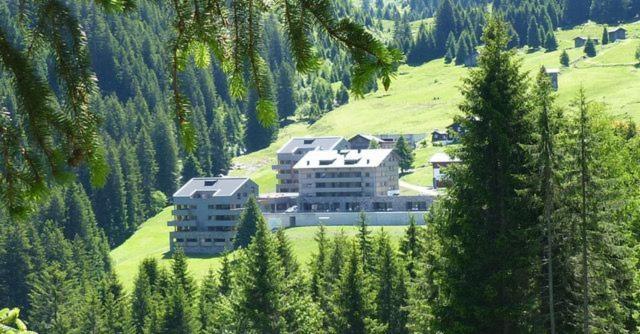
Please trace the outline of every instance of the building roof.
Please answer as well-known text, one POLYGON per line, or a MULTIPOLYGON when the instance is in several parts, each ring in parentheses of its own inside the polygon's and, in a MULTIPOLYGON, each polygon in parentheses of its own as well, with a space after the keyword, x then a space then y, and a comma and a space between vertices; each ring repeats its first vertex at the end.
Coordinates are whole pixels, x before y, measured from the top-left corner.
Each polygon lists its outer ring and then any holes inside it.
POLYGON ((377 167, 394 151, 391 149, 363 149, 365 150, 315 151, 308 152, 294 167, 294 169, 329 168, 350 168, 377 167))
POLYGON ((433 164, 436 163, 445 163, 460 162, 462 161, 458 158, 453 158, 449 155, 443 152, 439 152, 435 154, 430 158, 429 163, 433 164))
POLYGON ((370 141, 382 142, 382 139, 372 135, 362 134, 356 134, 356 135, 350 138, 349 141, 351 141, 358 137, 361 137, 366 139, 370 141))
POLYGON ((196 178, 192 178, 173 194, 173 197, 190 197, 197 192, 211 192, 213 197, 220 197, 233 196, 240 187, 251 180, 249 178, 237 177, 200 177, 196 178))
POLYGON ((609 33, 618 31, 622 30, 620 31, 626 31, 626 29, 622 27, 617 27, 613 29, 608 31, 609 33))
POLYGON ((580 39, 583 40, 587 40, 587 37, 581 36, 577 36, 573 39, 576 40, 580 39))
POLYGON ((448 133, 448 132, 444 130, 434 129, 434 131, 432 131, 432 134, 435 133, 443 135, 447 135, 448 133))
POLYGON ((326 137, 295 137, 291 139, 276 152, 279 153, 294 153, 296 150, 301 149, 313 150, 317 149, 324 150, 330 150, 340 143, 345 138, 336 136, 328 136, 326 137))
POLYGON ((558 73, 561 71, 557 68, 549 68, 545 69, 546 73, 558 73))

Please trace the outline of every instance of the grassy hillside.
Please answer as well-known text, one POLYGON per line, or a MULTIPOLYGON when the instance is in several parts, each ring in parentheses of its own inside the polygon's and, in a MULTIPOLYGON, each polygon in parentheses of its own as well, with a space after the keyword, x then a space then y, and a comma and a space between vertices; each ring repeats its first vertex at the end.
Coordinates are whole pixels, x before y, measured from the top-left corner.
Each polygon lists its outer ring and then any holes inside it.
MULTIPOLYGON (((339 135, 347 137, 359 133, 395 133, 402 132, 429 133, 435 128, 444 128, 458 112, 457 106, 462 99, 458 89, 469 70, 459 66, 447 65, 441 60, 435 60, 418 67, 402 66, 389 91, 379 91, 359 100, 355 100, 329 113, 314 124, 296 123, 281 130, 278 138, 269 148, 234 159, 238 167, 232 174, 252 177, 261 187, 262 192, 275 191, 275 174, 269 169, 275 158, 275 151, 292 136, 339 135)), ((589 36, 600 38, 602 25, 589 24, 570 30, 557 32, 560 49, 554 52, 520 52, 524 68, 533 76, 542 64, 548 68, 558 68, 561 51, 566 48, 573 65, 563 69, 559 78, 559 104, 568 105, 582 84, 591 99, 604 102, 609 106, 608 111, 613 115, 640 120, 640 69, 634 65, 634 53, 640 42, 640 22, 626 25, 629 39, 604 46, 598 46, 598 57, 584 60, 582 48, 573 48, 573 38, 577 36, 589 36)), ((416 162, 417 172, 403 177, 405 181, 422 185, 431 184, 430 167, 423 167, 431 154, 438 150, 432 147, 419 151, 416 162)))
MULTIPOLYGON (((302 136, 339 135, 348 137, 358 133, 429 133, 435 128, 444 128, 458 112, 457 106, 461 100, 459 88, 468 72, 465 68, 443 64, 441 59, 416 67, 402 66, 389 92, 380 91, 354 101, 329 113, 312 125, 298 122, 282 129, 276 142, 263 150, 234 159, 237 168, 231 174, 252 177, 261 187, 261 192, 275 191, 275 174, 270 168, 275 159, 275 151, 292 136, 302 136)), ((523 62, 523 68, 533 76, 542 64, 549 68, 559 68, 559 56, 562 49, 567 49, 573 64, 568 68, 563 68, 559 78, 559 103, 567 107, 582 85, 591 99, 608 104, 608 112, 617 117, 627 117, 640 122, 640 70, 634 63, 634 53, 640 42, 640 23, 625 25, 629 30, 629 39, 602 47, 598 45, 598 56, 590 59, 584 59, 582 49, 573 48, 573 37, 578 36, 590 36, 600 38, 602 27, 592 24, 557 33, 561 50, 553 52, 520 52, 523 62)), ((170 218, 170 208, 165 210, 142 225, 139 231, 122 245, 111 252, 115 267, 125 286, 130 287, 139 262, 146 257, 156 257, 164 266, 169 264, 168 234, 171 229, 165 225, 170 218)), ((428 146, 417 149, 414 173, 406 175, 401 179, 407 182, 419 185, 430 185, 432 171, 427 162, 430 156, 443 148, 428 146)), ((287 231, 299 260, 304 263, 308 262, 316 246, 313 237, 316 227, 291 229, 287 231)), ((217 257, 191 257, 189 261, 190 271, 199 278, 211 267, 216 267, 221 259, 217 257)), ((405 227, 387 227, 396 241, 405 227)), ((330 227, 328 232, 336 233, 340 228, 330 227)), ((355 228, 344 228, 350 234, 355 233, 355 228)))
MULTIPOLYGON (((169 207, 143 224, 136 233, 123 244, 111 252, 112 261, 119 278, 127 290, 131 288, 140 262, 144 259, 150 257, 158 259, 161 265, 166 267, 170 266, 169 239, 169 232, 173 229, 165 225, 171 217, 171 208, 169 207)), ((291 242, 293 250, 301 264, 308 264, 313 253, 318 249, 313 237, 317 231, 317 227, 299 227, 285 230, 291 242)), ((203 277, 210 268, 217 269, 220 264, 221 257, 215 256, 197 256, 189 255, 188 263, 190 272, 197 278, 203 277)), ((371 227, 371 231, 377 232, 382 228, 389 233, 392 241, 396 242, 404 235, 405 227, 401 226, 390 226, 388 227, 371 227)), ((346 227, 327 227, 327 232, 331 236, 343 229, 347 235, 356 235, 356 227, 348 226, 346 227)))

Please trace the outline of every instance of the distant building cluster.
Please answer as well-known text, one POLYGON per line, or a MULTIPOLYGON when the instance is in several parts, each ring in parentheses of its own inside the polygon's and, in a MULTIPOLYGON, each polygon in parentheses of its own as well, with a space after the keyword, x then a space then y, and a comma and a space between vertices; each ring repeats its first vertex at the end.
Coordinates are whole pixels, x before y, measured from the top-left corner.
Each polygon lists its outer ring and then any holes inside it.
MULTIPOLYGON (((341 137, 314 137, 292 138, 276 152, 277 162, 271 167, 276 173, 276 193, 259 194, 258 184, 247 178, 233 177, 192 178, 173 195, 173 219, 168 224, 176 229, 170 233, 171 250, 180 247, 189 253, 202 253, 215 254, 231 248, 236 232, 236 221, 250 196, 256 197, 271 228, 322 224, 331 225, 352 225, 361 211, 366 212, 370 225, 404 225, 412 214, 420 221, 437 194, 431 193, 408 196, 400 195, 399 176, 399 159, 393 148, 401 134, 366 135, 360 134, 347 140, 341 137)), ((423 134, 408 134, 403 136, 409 145, 415 147, 427 137, 423 134)))

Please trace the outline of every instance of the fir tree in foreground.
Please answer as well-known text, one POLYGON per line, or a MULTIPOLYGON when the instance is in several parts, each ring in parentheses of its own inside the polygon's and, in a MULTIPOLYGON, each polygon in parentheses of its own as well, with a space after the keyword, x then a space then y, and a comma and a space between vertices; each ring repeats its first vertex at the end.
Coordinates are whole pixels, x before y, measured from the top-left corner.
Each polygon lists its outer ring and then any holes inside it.
POLYGON ((527 199, 520 193, 528 187, 522 176, 533 174, 527 164, 529 157, 522 147, 532 144, 532 127, 528 119, 530 107, 527 92, 527 80, 513 51, 506 50, 509 39, 507 24, 499 18, 491 17, 486 25, 483 36, 485 45, 479 58, 479 67, 471 72, 462 89, 463 101, 459 108, 465 115, 463 126, 467 129, 460 148, 456 154, 463 160, 463 167, 451 171, 452 186, 446 199, 447 219, 438 233, 443 238, 442 245, 443 266, 441 282, 442 302, 433 306, 440 329, 447 332, 454 327, 465 333, 502 333, 530 331, 532 325, 531 316, 535 311, 533 282, 537 269, 535 264, 539 249, 535 232, 538 228, 537 219, 527 199))

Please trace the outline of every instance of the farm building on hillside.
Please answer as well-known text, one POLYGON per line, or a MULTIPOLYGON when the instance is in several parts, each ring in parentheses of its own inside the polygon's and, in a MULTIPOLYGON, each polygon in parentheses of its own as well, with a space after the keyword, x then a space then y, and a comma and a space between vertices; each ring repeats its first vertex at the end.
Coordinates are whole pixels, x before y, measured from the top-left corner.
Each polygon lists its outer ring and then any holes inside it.
POLYGON ((173 219, 167 225, 176 229, 170 233, 170 248, 172 252, 178 247, 182 248, 186 253, 205 253, 210 254, 219 253, 232 248, 236 232, 237 219, 250 196, 258 197, 258 185, 248 178, 232 177, 205 177, 191 179, 173 194, 173 219))
MULTIPOLYGON (((588 39, 588 37, 580 36, 574 38, 574 44, 576 48, 583 47, 584 47, 588 39)), ((590 39, 592 40, 594 44, 599 44, 599 40, 595 38, 590 39)))
POLYGON ((618 27, 614 29, 609 31, 608 32, 608 38, 610 42, 613 42, 617 40, 622 40, 626 39, 626 29, 622 27, 618 27))
MULTIPOLYGON (((385 144, 382 139, 372 135, 361 134, 357 134, 349 139, 349 144, 351 149, 367 149, 372 148, 374 142, 378 147, 382 148, 382 145, 388 146, 386 142, 385 144)), ((389 147, 384 147, 387 148, 389 147)))
POLYGON ((560 72, 560 70, 559 69, 551 68, 550 69, 546 69, 546 73, 548 76, 551 82, 551 84, 554 90, 557 91, 559 87, 558 84, 558 76, 560 72))
POLYGON ((443 169, 453 164, 461 162, 461 159, 453 158, 449 155, 442 152, 440 152, 435 154, 430 158, 429 162, 433 167, 433 186, 435 189, 445 187, 447 186, 449 181, 447 175, 443 169))
POLYGON ((462 126, 459 122, 455 122, 446 127, 447 131, 438 130, 440 129, 435 129, 431 134, 432 143, 435 143, 445 145, 453 144, 459 142, 459 138, 465 132, 462 126))

